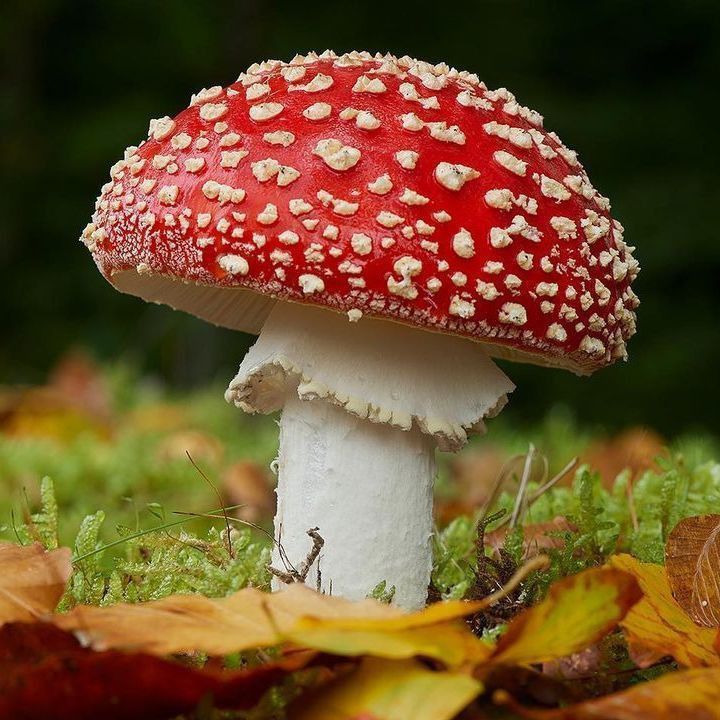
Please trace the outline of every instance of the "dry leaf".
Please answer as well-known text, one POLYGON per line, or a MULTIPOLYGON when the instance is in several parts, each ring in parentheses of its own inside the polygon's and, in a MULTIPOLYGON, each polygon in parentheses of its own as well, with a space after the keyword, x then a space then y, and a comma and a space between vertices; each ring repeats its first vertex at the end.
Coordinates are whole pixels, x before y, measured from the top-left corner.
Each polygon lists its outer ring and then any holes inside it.
MULTIPOLYGON (((564 531, 577 531, 576 526, 565 518, 557 515, 553 520, 548 522, 523 525, 524 559, 528 559, 544 550, 553 548, 557 549, 565 547, 565 541, 556 535, 564 531)), ((503 547, 509 529, 506 526, 485 534, 485 544, 497 551, 503 547)))
POLYGON ((720 515, 712 514, 685 518, 678 523, 668 537, 665 550, 665 565, 669 582, 673 597, 698 625, 717 628, 720 624, 720 515))
POLYGON ((26 389, 11 389, 0 394, 0 433, 19 438, 40 438, 53 440, 63 443, 69 442, 82 434, 92 434, 102 438, 109 438, 109 431, 107 426, 81 408, 72 403, 58 391, 49 387, 38 387, 26 389))
POLYGON ((218 439, 206 433, 196 430, 180 430, 163 439, 156 451, 159 458, 166 461, 180 460, 186 462, 188 453, 195 461, 217 465, 220 461, 224 452, 224 447, 218 439))
POLYGON ((0 718, 16 720, 126 720, 160 720, 193 711, 200 701, 210 695, 218 708, 251 709, 269 688, 281 682, 288 674, 305 666, 313 657, 306 653, 299 653, 277 663, 231 672, 201 670, 145 654, 131 654, 117 651, 97 652, 82 647, 74 637, 47 623, 10 623, 0 628, 0 718))
POLYGON ((64 442, 71 441, 80 434, 89 433, 104 438, 110 437, 110 399, 108 391, 99 369, 89 357, 80 351, 72 351, 63 357, 52 372, 47 385, 27 388, 9 388, 3 391, 0 387, 0 432, 17 437, 40 437, 64 442))
POLYGON ((658 470, 655 459, 666 451, 665 442, 655 431, 641 427, 630 428, 618 435, 607 440, 597 441, 591 444, 581 458, 581 463, 587 463, 591 468, 599 473, 606 487, 610 487, 618 475, 625 469, 629 469, 633 477, 647 470, 658 470))
POLYGON ((0 624, 16 621, 31 621, 54 611, 65 590, 66 584, 72 572, 71 559, 71 551, 66 547, 47 552, 40 543, 24 546, 0 542, 0 624))
POLYGON ((465 622, 449 620, 423 625, 397 626, 381 618, 375 621, 357 620, 331 621, 306 618, 300 621, 294 629, 284 634, 285 638, 297 645, 344 656, 376 655, 385 658, 406 658, 417 656, 432 658, 452 667, 469 663, 476 664, 484 661, 492 654, 492 647, 472 634, 465 622))
POLYGON ((494 664, 513 664, 524 665, 543 662, 563 657, 579 651, 594 643, 611 631, 625 616, 642 595, 637 583, 632 576, 622 571, 606 568, 595 568, 561 580, 552 586, 546 599, 517 616, 510 624, 507 631, 501 638, 490 660, 494 664))
POLYGON ((539 720, 716 720, 720 715, 720 668, 703 668, 668 673, 653 681, 640 683, 624 691, 562 708, 545 710, 523 707, 514 702, 503 692, 496 693, 496 700, 510 704, 513 710, 524 717, 539 720))
POLYGON ((111 400, 109 390, 99 367, 85 351, 74 349, 62 356, 51 372, 48 382, 48 387, 56 391, 71 404, 81 409, 101 421, 108 422, 111 417, 111 400))
POLYGON ((447 624, 478 609, 479 603, 455 602, 438 604, 412 615, 372 600, 353 602, 320 594, 297 583, 280 592, 269 594, 249 587, 223 599, 211 599, 196 595, 178 595, 147 603, 121 604, 105 607, 78 606, 68 613, 54 617, 54 623, 65 630, 82 631, 83 637, 97 649, 127 649, 162 655, 183 651, 197 650, 213 655, 222 655, 246 649, 271 646, 289 640, 330 652, 342 652, 343 647, 351 654, 368 654, 397 658, 422 654, 443 661, 446 657, 483 656, 489 651, 464 626, 447 624))
POLYGON ((720 657, 713 647, 715 632, 709 629, 698 627, 673 598, 664 567, 641 562, 626 553, 610 557, 610 565, 633 575, 639 583, 644 596, 630 611, 621 624, 626 636, 633 660, 642 667, 650 665, 667 656, 672 656, 682 665, 690 667, 720 665, 720 657))
POLYGON ((256 522, 270 517, 274 514, 275 506, 275 494, 262 467, 251 461, 240 461, 229 466, 223 473, 221 483, 222 490, 228 504, 232 506, 243 506, 234 511, 235 516, 245 521, 256 522))
POLYGON ((322 687, 309 697, 304 695, 290 708, 289 720, 450 720, 479 694, 482 687, 480 683, 469 676, 445 672, 433 672, 415 660, 389 660, 369 657, 363 659, 359 666, 348 674, 322 687))

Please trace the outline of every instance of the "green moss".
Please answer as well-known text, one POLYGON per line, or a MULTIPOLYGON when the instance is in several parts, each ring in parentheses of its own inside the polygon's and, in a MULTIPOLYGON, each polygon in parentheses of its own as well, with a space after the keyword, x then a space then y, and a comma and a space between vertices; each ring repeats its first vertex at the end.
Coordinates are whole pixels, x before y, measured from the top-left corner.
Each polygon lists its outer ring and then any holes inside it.
MULTIPOLYGON (((0 436, 0 538, 23 542, 39 541, 48 547, 71 545, 78 561, 63 605, 154 599, 175 592, 196 592, 218 597, 248 585, 267 586, 270 542, 264 534, 244 528, 231 531, 231 553, 223 522, 201 516, 219 503, 215 489, 225 469, 235 461, 250 459, 267 466, 277 451, 277 428, 273 417, 246 416, 222 401, 222 387, 213 387, 181 397, 165 394, 136 377, 127 366, 117 366, 107 373, 114 415, 110 428, 97 433, 91 426, 62 443, 48 438, 0 436), (192 455, 202 473, 184 455, 188 435, 199 438, 200 448, 192 455)), ((719 447, 712 438, 690 437, 677 440, 657 471, 649 471, 632 481, 633 516, 628 491, 629 476, 622 472, 610 487, 604 487, 591 468, 580 468, 571 487, 556 487, 544 493, 524 511, 521 525, 507 535, 504 550, 519 565, 523 551, 523 524, 542 523, 561 515, 573 522, 576 530, 556 533, 563 546, 549 550, 551 567, 535 577, 533 592, 541 594, 551 580, 603 562, 614 551, 628 551, 645 561, 662 562, 665 538, 680 517, 714 511, 720 503, 719 447)), ((584 451, 594 434, 576 426, 568 411, 553 410, 543 423, 520 432, 501 417, 493 421, 489 439, 473 438, 471 448, 489 442, 507 454, 526 452, 530 439, 547 460, 549 474, 557 472, 572 457, 584 451)), ((476 518, 460 516, 434 535, 435 563, 432 578, 434 588, 445 598, 463 598, 475 584, 476 518)), ((449 456, 440 454, 441 492, 446 497, 456 490, 449 481, 449 456)), ((488 514, 500 509, 511 511, 516 501, 515 490, 501 494, 488 514)), ((377 587, 373 594, 385 600, 389 589, 377 587)))

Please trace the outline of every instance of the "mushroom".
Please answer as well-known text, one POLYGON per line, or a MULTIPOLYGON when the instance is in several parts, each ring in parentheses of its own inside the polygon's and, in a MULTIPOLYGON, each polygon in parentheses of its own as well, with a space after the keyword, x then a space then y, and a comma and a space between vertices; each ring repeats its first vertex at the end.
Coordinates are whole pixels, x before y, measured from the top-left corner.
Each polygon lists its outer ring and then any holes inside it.
POLYGON ((305 581, 337 595, 361 599, 381 581, 395 588, 394 602, 409 609, 424 605, 431 569, 432 496, 436 449, 456 451, 502 408, 513 385, 490 358, 504 358, 588 374, 626 356, 625 341, 634 333, 637 299, 630 286, 639 269, 605 198, 594 189, 577 158, 554 133, 545 131, 541 115, 523 106, 505 89, 491 91, 472 74, 403 57, 354 52, 340 56, 327 52, 252 65, 232 86, 202 89, 179 115, 152 120, 147 138, 114 165, 83 238, 103 275, 120 291, 183 310, 218 325, 259 334, 225 396, 245 412, 281 412, 276 537, 282 547, 273 560, 299 566, 309 549, 308 528, 318 527, 325 544, 305 581))

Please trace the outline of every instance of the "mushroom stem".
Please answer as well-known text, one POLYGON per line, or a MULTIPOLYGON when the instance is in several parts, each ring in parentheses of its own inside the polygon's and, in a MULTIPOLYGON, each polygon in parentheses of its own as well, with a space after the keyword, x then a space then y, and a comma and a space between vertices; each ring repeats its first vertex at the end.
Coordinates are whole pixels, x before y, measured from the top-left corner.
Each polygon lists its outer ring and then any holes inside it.
MULTIPOLYGON (((317 527, 325 543, 319 556, 321 590, 353 599, 364 598, 381 580, 396 588, 394 602, 410 609, 424 604, 431 568, 432 487, 435 474, 435 449, 458 450, 467 441, 467 433, 484 431, 483 418, 498 413, 513 385, 476 343, 368 318, 352 323, 340 313, 279 301, 268 316, 259 338, 243 360, 225 398, 247 412, 281 412, 278 500, 275 532, 284 552, 276 551, 273 566, 279 571, 297 569, 310 550, 307 529, 317 527)), ((304 580, 313 588, 317 583, 317 562, 304 580)))
MULTIPOLYGON (((435 441, 415 428, 408 431, 363 420, 324 400, 300 400, 296 394, 289 394, 281 415, 278 463, 278 505, 275 520, 276 538, 282 545, 285 558, 297 567, 309 550, 308 529, 316 526, 325 543, 318 562, 311 567, 305 582, 326 592, 352 599, 362 599, 381 581, 396 588, 394 602, 406 608, 419 608, 425 604, 431 569, 432 489, 435 473, 435 441)), ((283 568, 283 560, 277 547, 273 559, 274 567, 283 568)))

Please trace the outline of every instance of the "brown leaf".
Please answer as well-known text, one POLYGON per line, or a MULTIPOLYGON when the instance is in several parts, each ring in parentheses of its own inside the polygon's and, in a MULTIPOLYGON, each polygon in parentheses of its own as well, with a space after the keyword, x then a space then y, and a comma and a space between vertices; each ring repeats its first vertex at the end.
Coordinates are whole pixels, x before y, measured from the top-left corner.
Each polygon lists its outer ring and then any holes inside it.
MULTIPOLYGON (((562 531, 577 531, 576 526, 564 517, 558 516, 551 521, 543 523, 528 524, 523 526, 524 542, 524 553, 523 558, 527 559, 547 549, 565 547, 565 542, 562 538, 557 536, 562 531)), ((497 551, 503 547, 508 531, 507 526, 485 534, 485 544, 497 551)))
POLYGON ((72 351, 62 358, 51 374, 48 384, 36 387, 0 389, 0 432, 17 437, 40 437, 67 443, 81 434, 91 433, 104 439, 110 437, 110 397, 104 380, 98 368, 90 358, 80 351, 72 351))
POLYGON ((247 649, 277 645, 282 639, 282 633, 289 631, 302 617, 329 618, 384 618, 405 616, 398 609, 372 601, 352 602, 320 594, 302 585, 294 584, 281 592, 267 593, 254 588, 246 588, 224 598, 213 599, 198 595, 174 595, 158 600, 141 603, 120 603, 106 607, 78 606, 69 612, 55 616, 54 623, 63 629, 82 632, 94 649, 115 649, 136 650, 159 655, 197 650, 213 655, 223 655, 247 649))
POLYGON ((591 468, 599 473, 605 486, 609 487, 623 470, 629 469, 633 477, 647 470, 658 469, 655 463, 656 458, 665 452, 666 446, 662 438, 655 431, 642 427, 633 427, 612 438, 592 443, 583 455, 580 462, 589 464, 591 468))
POLYGON ((240 461, 229 466, 222 475, 221 486, 230 506, 242 505, 233 513, 240 519, 251 522, 256 522, 270 517, 274 514, 275 504, 275 494, 262 467, 251 461, 240 461))
POLYGON ((81 409, 101 421, 109 422, 111 415, 111 404, 110 393, 99 367, 85 351, 75 349, 62 356, 51 372, 48 382, 48 387, 56 391, 71 404, 81 409))
POLYGON ((720 515, 711 514, 685 518, 678 523, 668 537, 665 550, 665 562, 668 579, 673 596, 678 603, 698 625, 706 627, 720 627, 720 515))
POLYGON ((720 664, 720 657, 713 647, 715 631, 697 626, 672 597, 665 568, 661 566, 642 562, 625 553, 610 557, 610 565, 632 574, 637 579, 644 594, 643 599, 633 607, 621 623, 627 639, 631 656, 636 663, 642 667, 648 666, 667 656, 673 656, 682 666, 693 667, 720 664))
POLYGON ((313 656, 302 652, 279 662, 239 671, 227 672, 201 670, 145 654, 129 654, 116 651, 98 652, 82 647, 74 636, 46 623, 11 623, 0 628, 0 718, 10 720, 116 720, 161 720, 192 711, 200 701, 211 696, 217 708, 251 709, 269 688, 283 680, 288 674, 305 666, 313 656))
POLYGON ((71 551, 67 548, 46 551, 40 543, 24 546, 0 542, 0 624, 16 621, 29 621, 53 612, 63 594, 72 570, 71 561, 71 551))
POLYGON ((520 706, 504 692, 495 693, 496 701, 509 704, 516 713, 533 720, 714 720, 720 717, 720 668, 703 668, 668 673, 653 681, 640 683, 625 691, 561 708, 547 710, 520 706))

